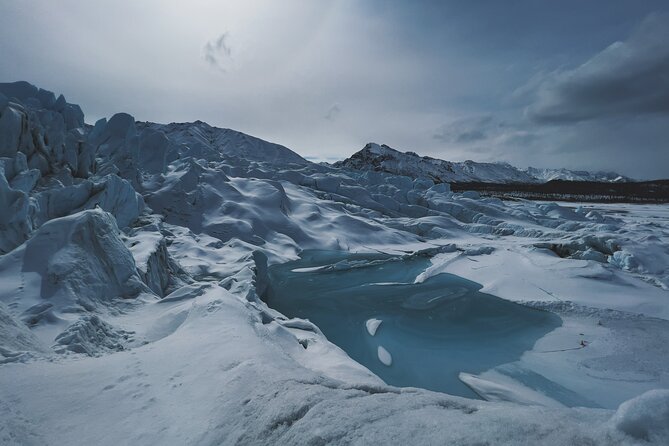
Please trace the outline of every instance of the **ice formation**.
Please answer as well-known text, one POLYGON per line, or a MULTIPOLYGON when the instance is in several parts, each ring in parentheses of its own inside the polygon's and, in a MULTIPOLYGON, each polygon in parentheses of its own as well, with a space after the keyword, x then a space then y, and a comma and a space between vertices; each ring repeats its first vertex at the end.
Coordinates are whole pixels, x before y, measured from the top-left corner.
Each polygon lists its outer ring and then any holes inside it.
MULTIPOLYGON (((0 84, 0 444, 347 444, 390 443, 605 444, 668 443, 666 412, 668 389, 669 325, 669 211, 667 206, 615 205, 573 206, 482 198, 475 192, 456 193, 426 178, 376 171, 364 165, 336 167, 311 163, 283 146, 203 123, 162 124, 144 123, 123 112, 88 126, 79 107, 25 82, 0 84), (308 250, 391 255, 405 259, 418 252, 426 260, 420 273, 378 279, 374 287, 414 286, 446 271, 483 285, 481 291, 559 315, 563 324, 543 336, 512 362, 460 378, 484 400, 467 399, 422 389, 391 387, 328 340, 316 323, 283 315, 260 299, 271 286, 271 267, 300 258, 308 250), (562 407, 587 405, 603 409, 562 407), (540 392, 550 387, 552 398, 540 392)), ((341 272, 365 267, 354 259, 314 265, 341 272)), ((395 367, 402 358, 385 342, 379 359, 395 367)), ((391 326, 386 318, 374 337, 365 331, 367 316, 360 324, 363 339, 380 340, 391 326)), ((433 303, 418 296, 408 305, 423 308, 433 303)))
POLYGON ((367 320, 365 324, 367 331, 370 336, 375 336, 378 329, 382 322, 382 320, 374 318, 372 318, 367 320))

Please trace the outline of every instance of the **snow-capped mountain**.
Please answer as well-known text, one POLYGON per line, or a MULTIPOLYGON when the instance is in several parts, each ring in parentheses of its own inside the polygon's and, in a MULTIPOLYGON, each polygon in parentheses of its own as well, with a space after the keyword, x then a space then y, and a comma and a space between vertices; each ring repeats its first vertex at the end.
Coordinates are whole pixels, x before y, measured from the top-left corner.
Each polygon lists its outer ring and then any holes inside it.
POLYGON ((165 135, 170 142, 183 146, 174 152, 171 157, 191 156, 209 160, 219 159, 221 154, 227 156, 242 157, 248 160, 257 161, 303 164, 308 162, 295 152, 279 144, 271 143, 235 130, 213 127, 202 121, 196 121, 191 123, 181 123, 159 124, 148 122, 138 122, 137 127, 140 131, 146 129, 165 135))
POLYGON ((536 178, 541 182, 546 182, 555 180, 574 181, 584 181, 593 182, 614 183, 629 182, 633 181, 631 178, 623 176, 615 172, 599 171, 594 172, 588 171, 563 169, 546 169, 529 167, 523 171, 536 178))
POLYGON ((338 167, 345 167, 354 169, 379 171, 408 176, 414 178, 426 177, 440 183, 461 182, 471 182, 475 181, 500 183, 519 182, 537 182, 535 177, 506 163, 480 163, 469 161, 458 163, 427 157, 422 157, 413 152, 400 152, 385 145, 369 143, 364 148, 345 160, 334 164, 338 167))
POLYGON ((523 170, 517 168, 507 163, 483 163, 471 161, 457 162, 446 161, 425 156, 422 157, 413 152, 401 152, 384 145, 369 143, 364 148, 345 160, 335 163, 336 167, 345 167, 360 170, 368 170, 379 171, 408 176, 414 178, 426 177, 440 183, 463 182, 508 183, 539 183, 554 180, 614 182, 629 181, 626 177, 610 172, 599 172, 573 171, 565 169, 542 169, 530 168, 523 170))
MULTIPOLYGON (((310 163, 283 146, 200 122, 165 125, 139 122, 124 112, 86 126, 81 108, 52 93, 23 82, 0 85, 0 444, 397 444, 590 444, 595 445, 668 444, 669 253, 669 210, 665 208, 562 206, 555 203, 505 202, 472 192, 454 193, 444 181, 530 179, 529 175, 507 165, 451 164, 408 156, 393 162, 397 152, 371 145, 362 159, 334 167, 310 163), (439 306, 448 305, 453 326, 461 326, 454 349, 472 365, 449 375, 463 396, 410 387, 395 372, 417 366, 402 354, 402 337, 391 338, 393 322, 410 313, 428 320, 439 306), (295 283, 286 293, 324 302, 324 314, 341 333, 326 331, 303 315, 285 314, 268 305, 270 293, 285 284, 273 278, 280 265, 295 283), (345 299, 355 294, 375 297, 353 325, 322 290, 322 272, 345 299), (462 321, 483 324, 488 336, 506 336, 515 330, 529 330, 478 362, 472 329, 462 321), (387 155, 397 172, 357 167, 387 155), (338 333, 353 343, 355 351, 336 343, 338 333), (478 301, 467 301, 468 293, 480 290, 478 301), (500 315, 489 302, 510 310, 500 315), (285 267, 299 258, 301 268, 285 267)), ((406 327, 420 334, 421 325, 406 327)), ((436 329, 432 341, 443 341, 436 329)))

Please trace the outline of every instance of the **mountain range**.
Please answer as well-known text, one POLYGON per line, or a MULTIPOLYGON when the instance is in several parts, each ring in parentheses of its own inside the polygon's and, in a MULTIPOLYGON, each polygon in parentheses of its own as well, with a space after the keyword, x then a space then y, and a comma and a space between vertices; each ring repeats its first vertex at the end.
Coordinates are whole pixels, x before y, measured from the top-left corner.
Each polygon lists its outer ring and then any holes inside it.
POLYGON ((544 169, 529 167, 523 170, 504 162, 488 163, 476 162, 469 160, 462 162, 453 162, 419 155, 414 152, 401 152, 386 145, 381 145, 374 143, 369 143, 364 148, 345 160, 335 163, 335 167, 343 167, 361 170, 372 170, 408 176, 414 178, 426 177, 438 183, 466 183, 471 182, 494 183, 543 183, 554 180, 575 181, 610 182, 614 183, 632 181, 631 179, 614 172, 597 172, 579 171, 564 169, 544 169))

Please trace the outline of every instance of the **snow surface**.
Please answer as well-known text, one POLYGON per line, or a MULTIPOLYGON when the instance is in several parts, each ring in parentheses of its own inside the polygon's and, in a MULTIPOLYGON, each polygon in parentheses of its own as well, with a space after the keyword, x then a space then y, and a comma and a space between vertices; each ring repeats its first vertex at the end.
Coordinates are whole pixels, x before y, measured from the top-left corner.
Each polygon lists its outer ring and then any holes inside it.
POLYGON ((667 404, 669 383, 669 205, 611 205, 581 206, 481 198, 475 193, 451 193, 447 185, 395 174, 311 164, 282 146, 202 123, 162 125, 138 122, 124 113, 86 127, 80 108, 47 91, 24 82, 0 85, 0 443, 5 444, 524 444, 669 444, 667 404), (559 314, 564 324, 537 341, 519 360, 463 379, 487 401, 467 399, 420 389, 390 387, 327 340, 314 323, 285 317, 258 298, 268 288, 268 265, 295 260, 304 249, 384 252, 399 256, 421 251, 432 260, 423 277, 447 271, 482 284, 484 292, 559 314), (559 400, 543 398, 538 390, 550 385, 559 400))

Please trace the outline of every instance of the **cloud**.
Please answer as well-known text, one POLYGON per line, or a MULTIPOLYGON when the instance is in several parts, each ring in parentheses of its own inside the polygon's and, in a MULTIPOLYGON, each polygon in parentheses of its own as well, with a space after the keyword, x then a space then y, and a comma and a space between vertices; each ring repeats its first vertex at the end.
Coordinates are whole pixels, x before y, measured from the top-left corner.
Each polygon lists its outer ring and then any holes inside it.
POLYGON ((437 140, 456 147, 462 147, 466 146, 468 151, 473 151, 477 145, 486 144, 484 148, 479 147, 475 150, 482 152, 490 151, 492 147, 520 145, 526 145, 535 141, 539 138, 526 123, 501 120, 491 115, 481 115, 468 117, 455 120, 441 126, 432 137, 437 140))
POLYGON ((334 103, 328 110, 325 116, 324 117, 325 119, 330 121, 334 121, 340 113, 341 109, 338 104, 334 103))
POLYGON ((652 114, 669 114, 669 14, 650 14, 625 42, 615 42, 583 64, 572 70, 553 72, 535 87, 535 102, 527 108, 526 113, 535 122, 552 124, 571 123, 615 116, 636 116, 652 114))
POLYGON ((203 49, 203 58, 209 65, 218 69, 224 72, 227 71, 232 54, 232 50, 228 40, 230 40, 229 33, 225 32, 217 38, 206 43, 203 49))
POLYGON ((452 143, 471 143, 488 139, 490 131, 496 126, 492 116, 487 115, 480 116, 461 118, 441 126, 433 136, 433 138, 443 142, 452 143))
MULTIPOLYGON (((595 56, 618 39, 645 68, 667 51, 662 26, 640 25, 649 12, 668 9, 666 0, 608 2, 605 8, 598 2, 538 2, 531 0, 499 2, 369 0, 365 2, 296 0, 208 1, 206 7, 194 7, 186 2, 120 0, 108 4, 103 21, 95 2, 83 2, 76 8, 62 8, 52 1, 41 0, 24 9, 0 0, 0 53, 8 63, 0 63, 0 79, 24 79, 64 95, 72 102, 82 104, 89 122, 124 109, 142 121, 179 122, 201 119, 217 126, 232 128, 286 145, 301 154, 346 157, 370 141, 384 142, 396 148, 448 159, 507 160, 518 164, 615 169, 633 177, 669 176, 667 115, 659 113, 594 119, 568 126, 544 125, 523 115, 527 107, 546 120, 551 103, 568 116, 585 109, 588 116, 608 116, 610 106, 582 107, 560 89, 570 75, 590 79, 579 66, 589 59, 600 68, 595 87, 605 73, 618 74, 622 68, 603 68, 595 56), (89 64, 79 64, 80 54, 90 54, 89 64), (511 98, 508 94, 521 84, 526 86, 511 98)), ((619 64, 629 71, 635 64, 619 64)))

